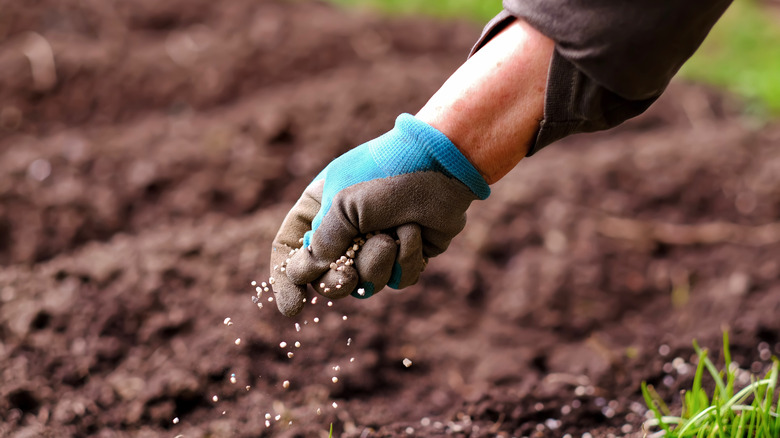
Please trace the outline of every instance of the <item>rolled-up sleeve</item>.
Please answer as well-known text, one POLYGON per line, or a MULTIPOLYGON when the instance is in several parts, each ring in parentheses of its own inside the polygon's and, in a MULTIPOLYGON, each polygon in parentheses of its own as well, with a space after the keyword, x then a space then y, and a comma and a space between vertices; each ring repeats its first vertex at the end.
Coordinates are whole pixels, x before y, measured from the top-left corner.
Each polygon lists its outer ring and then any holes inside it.
POLYGON ((504 10, 489 23, 472 51, 474 53, 514 20, 521 18, 556 43, 548 77, 544 117, 535 143, 529 150, 529 156, 547 145, 570 134, 607 129, 643 112, 658 98, 683 64, 698 48, 715 23, 730 4, 732 0, 503 0, 504 10))

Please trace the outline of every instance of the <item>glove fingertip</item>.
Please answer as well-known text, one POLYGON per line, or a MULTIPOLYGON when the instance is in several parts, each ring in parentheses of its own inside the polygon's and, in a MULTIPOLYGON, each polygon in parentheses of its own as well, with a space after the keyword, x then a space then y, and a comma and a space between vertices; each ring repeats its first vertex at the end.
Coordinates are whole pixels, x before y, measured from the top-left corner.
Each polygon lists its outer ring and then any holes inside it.
POLYGON ((277 293, 275 291, 277 306, 280 312, 287 317, 292 317, 298 315, 302 310, 304 306, 304 294, 277 293))

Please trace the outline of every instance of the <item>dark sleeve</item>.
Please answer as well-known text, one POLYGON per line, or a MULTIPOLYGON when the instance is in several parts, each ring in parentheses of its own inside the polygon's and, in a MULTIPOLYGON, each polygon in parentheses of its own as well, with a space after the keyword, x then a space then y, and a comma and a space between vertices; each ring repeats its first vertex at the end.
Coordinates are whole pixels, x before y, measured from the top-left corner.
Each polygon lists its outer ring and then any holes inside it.
POLYGON ((556 46, 548 75, 544 117, 535 143, 529 150, 529 156, 547 145, 570 134, 608 129, 644 112, 661 94, 682 65, 696 50, 732 0, 503 0, 504 10, 487 25, 472 54, 519 16, 555 42, 556 46))

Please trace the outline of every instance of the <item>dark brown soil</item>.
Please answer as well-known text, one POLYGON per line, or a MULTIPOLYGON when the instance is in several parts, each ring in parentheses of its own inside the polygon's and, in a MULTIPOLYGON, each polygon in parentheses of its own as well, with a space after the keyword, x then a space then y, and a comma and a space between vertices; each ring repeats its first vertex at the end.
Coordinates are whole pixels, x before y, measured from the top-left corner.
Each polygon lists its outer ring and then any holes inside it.
POLYGON ((331 423, 336 437, 451 436, 638 436, 644 412, 638 386, 645 379, 672 401, 691 375, 662 368, 675 357, 691 358, 690 340, 717 348, 723 327, 731 329, 735 359, 745 368, 761 369, 758 346, 780 354, 780 126, 741 119, 734 102, 702 87, 677 84, 646 115, 611 132, 571 138, 526 160, 470 212, 469 224, 447 253, 432 261, 418 285, 402 292, 387 291, 372 299, 312 304, 298 320, 285 319, 267 301, 261 310, 252 304, 251 280, 265 280, 270 242, 281 220, 308 181, 333 157, 389 129, 397 113, 416 111, 464 57, 479 31, 478 25, 417 19, 387 19, 343 12, 320 3, 242 0, 221 2, 185 0, 123 2, 44 0, 0 5, 0 436, 178 436, 326 436, 331 423), (53 50, 56 82, 46 81, 46 50, 53 50))

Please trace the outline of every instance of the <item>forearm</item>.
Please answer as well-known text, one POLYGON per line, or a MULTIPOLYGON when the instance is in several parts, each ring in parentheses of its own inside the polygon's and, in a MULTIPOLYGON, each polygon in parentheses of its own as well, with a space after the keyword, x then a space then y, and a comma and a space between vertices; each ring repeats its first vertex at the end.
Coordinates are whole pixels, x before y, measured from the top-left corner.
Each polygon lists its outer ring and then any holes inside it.
POLYGON ((510 171, 525 155, 538 129, 544 114, 544 102, 547 76, 554 43, 521 20, 517 20, 495 37, 458 69, 416 115, 421 120, 436 128, 447 136, 476 168, 489 184, 496 182, 510 171))

